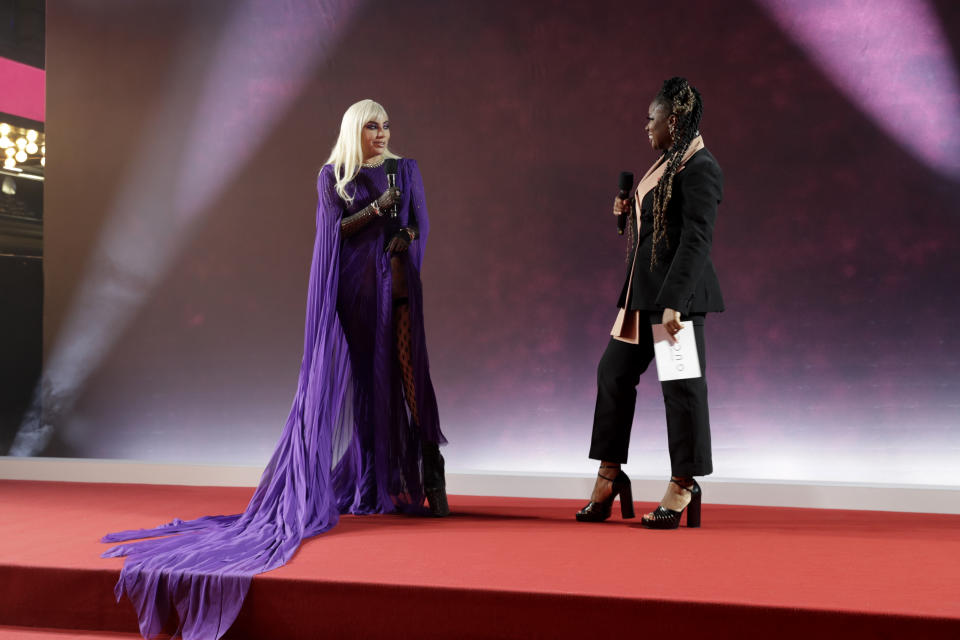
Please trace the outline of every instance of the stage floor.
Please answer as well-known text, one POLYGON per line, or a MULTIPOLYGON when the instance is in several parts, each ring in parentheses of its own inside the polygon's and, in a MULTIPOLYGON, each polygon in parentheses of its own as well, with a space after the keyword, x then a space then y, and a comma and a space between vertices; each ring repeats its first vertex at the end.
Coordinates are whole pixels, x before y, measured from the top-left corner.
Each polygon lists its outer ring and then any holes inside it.
MULTIPOLYGON (((453 515, 443 520, 392 516, 344 517, 333 531, 306 542, 289 565, 255 578, 240 618, 226 638, 585 638, 613 633, 631 637, 668 630, 674 633, 709 633, 710 637, 804 637, 811 633, 856 637, 960 637, 960 516, 877 512, 749 507, 710 504, 710 481, 706 481, 702 529, 652 532, 617 518, 599 525, 573 521, 579 501, 452 496, 453 515)), ((112 589, 123 560, 98 558, 108 546, 97 542, 105 532, 156 525, 172 519, 241 512, 253 490, 233 488, 0 481, 0 639, 13 626, 72 629, 89 632, 134 632, 137 626, 129 603, 114 604, 112 589)), ((653 507, 652 502, 636 504, 641 512, 653 507)))

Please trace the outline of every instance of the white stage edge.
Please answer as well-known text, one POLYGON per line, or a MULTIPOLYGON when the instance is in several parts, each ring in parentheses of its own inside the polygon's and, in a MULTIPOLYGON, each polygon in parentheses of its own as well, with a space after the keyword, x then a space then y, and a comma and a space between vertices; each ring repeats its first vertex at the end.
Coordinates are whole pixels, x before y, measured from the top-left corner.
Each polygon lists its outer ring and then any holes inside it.
MULTIPOLYGON (((960 487, 794 482, 733 479, 710 476, 700 480, 707 502, 717 504, 960 514, 960 487)), ((236 466, 161 464, 130 461, 77 459, 0 457, 0 480, 15 480, 213 486, 256 486, 262 469, 258 467, 236 466)), ((452 472, 447 473, 448 492, 453 495, 475 495, 542 498, 587 499, 595 478, 581 475, 530 473, 452 472)), ((655 503, 663 493, 665 478, 633 477, 634 498, 639 502, 655 503)))

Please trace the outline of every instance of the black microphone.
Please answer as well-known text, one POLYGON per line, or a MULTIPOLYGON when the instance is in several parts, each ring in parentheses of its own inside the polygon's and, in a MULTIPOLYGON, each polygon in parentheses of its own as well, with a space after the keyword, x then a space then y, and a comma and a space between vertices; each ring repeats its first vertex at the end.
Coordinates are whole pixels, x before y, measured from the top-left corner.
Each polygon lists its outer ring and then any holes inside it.
MULTIPOLYGON (((633 186, 634 176, 632 172, 621 172, 619 180, 619 188, 618 199, 628 199, 633 186)), ((625 228, 628 213, 623 213, 618 216, 617 221, 618 234, 623 235, 625 228)))
MULTIPOLYGON (((384 167, 387 177, 389 188, 396 188, 396 177, 398 165, 398 158, 387 158, 384 162, 384 167)), ((390 212, 390 218, 396 218, 398 210, 396 201, 391 205, 390 212)), ((631 184, 632 182, 632 173, 631 175, 631 184)))

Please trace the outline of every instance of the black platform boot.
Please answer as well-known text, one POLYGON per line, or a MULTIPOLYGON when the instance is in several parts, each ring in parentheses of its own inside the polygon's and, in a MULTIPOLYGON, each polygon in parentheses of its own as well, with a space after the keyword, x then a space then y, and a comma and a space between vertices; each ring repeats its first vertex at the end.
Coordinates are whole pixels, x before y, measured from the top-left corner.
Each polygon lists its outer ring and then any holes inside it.
POLYGON ((444 459, 440 452, 439 447, 436 443, 422 442, 424 488, 431 514, 436 517, 442 517, 450 514, 445 485, 444 459))

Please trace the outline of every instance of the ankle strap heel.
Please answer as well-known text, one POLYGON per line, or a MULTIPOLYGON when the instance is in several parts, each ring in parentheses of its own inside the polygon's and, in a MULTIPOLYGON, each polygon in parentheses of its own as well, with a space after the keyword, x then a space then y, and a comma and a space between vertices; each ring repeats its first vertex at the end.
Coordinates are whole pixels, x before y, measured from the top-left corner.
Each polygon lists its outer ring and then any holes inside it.
POLYGON ((687 528, 697 528, 701 526, 702 491, 695 479, 689 487, 672 478, 670 481, 691 493, 691 500, 683 510, 675 511, 660 505, 651 513, 641 519, 641 526, 652 529, 675 529, 679 527, 681 518, 685 511, 687 515, 687 528))
POLYGON ((607 520, 611 515, 613 502, 619 494, 622 518, 626 519, 635 518, 635 513, 632 498, 632 490, 629 477, 617 466, 601 465, 601 469, 619 469, 616 477, 610 477, 598 472, 598 476, 612 483, 610 496, 602 502, 590 502, 576 514, 576 520, 583 522, 601 522, 607 520))

